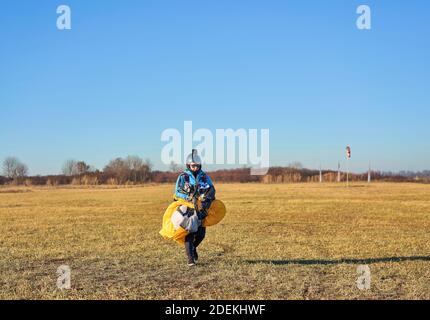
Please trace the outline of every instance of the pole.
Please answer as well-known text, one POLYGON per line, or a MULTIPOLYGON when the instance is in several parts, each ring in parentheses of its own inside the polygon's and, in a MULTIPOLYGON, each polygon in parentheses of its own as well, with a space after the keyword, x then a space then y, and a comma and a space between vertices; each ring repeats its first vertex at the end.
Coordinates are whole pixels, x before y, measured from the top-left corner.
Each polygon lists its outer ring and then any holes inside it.
POLYGON ((349 158, 347 158, 347 187, 349 187, 349 158))
POLYGON ((369 164, 368 179, 368 183, 371 183, 371 163, 369 160, 369 164))

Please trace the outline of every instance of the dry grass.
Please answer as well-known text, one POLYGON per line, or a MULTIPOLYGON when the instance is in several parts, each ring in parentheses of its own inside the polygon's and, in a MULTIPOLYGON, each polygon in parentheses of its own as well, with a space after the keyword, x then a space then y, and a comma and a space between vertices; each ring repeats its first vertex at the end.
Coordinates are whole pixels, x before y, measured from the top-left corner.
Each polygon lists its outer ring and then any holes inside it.
POLYGON ((207 237, 200 250, 201 264, 192 270, 186 267, 183 248, 162 239, 158 234, 163 213, 170 201, 173 187, 168 185, 132 188, 48 188, 0 189, 0 298, 9 299, 208 299, 430 299, 430 186, 417 184, 388 184, 376 183, 371 185, 357 184, 348 189, 338 184, 259 185, 253 184, 218 185, 218 197, 226 203, 228 210, 227 218, 219 225, 208 229, 207 237), (62 292, 56 289, 56 268, 64 263, 72 268, 72 290, 62 292), (358 290, 356 286, 358 264, 368 264, 372 272, 372 288, 367 291, 358 290))

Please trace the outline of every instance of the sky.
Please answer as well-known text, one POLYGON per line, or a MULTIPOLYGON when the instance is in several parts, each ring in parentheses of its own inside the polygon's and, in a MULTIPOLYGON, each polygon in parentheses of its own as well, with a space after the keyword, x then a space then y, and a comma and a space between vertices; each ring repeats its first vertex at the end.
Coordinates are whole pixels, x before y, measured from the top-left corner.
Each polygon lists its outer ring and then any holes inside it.
POLYGON ((188 1, 143 0, 42 1, 4 0, 0 6, 0 159, 14 155, 29 166, 30 174, 58 174, 66 159, 83 160, 101 170, 111 159, 133 155, 151 159, 157 169, 166 169, 160 158, 162 148, 161 133, 168 128, 183 130, 184 121, 192 121, 194 129, 270 129, 270 165, 286 165, 296 160, 310 168, 336 169, 339 161, 345 166, 345 146, 351 145, 352 155, 349 166, 353 172, 366 171, 370 160, 375 170, 421 170, 430 168, 430 92, 429 87, 430 61, 430 3, 426 1, 363 0, 359 1, 345 0, 322 1, 310 0, 246 0, 188 1), (73 29, 60 31, 56 28, 57 7, 63 3, 71 7, 73 29), (360 30, 356 27, 357 7, 363 3, 372 9, 372 30, 360 30))

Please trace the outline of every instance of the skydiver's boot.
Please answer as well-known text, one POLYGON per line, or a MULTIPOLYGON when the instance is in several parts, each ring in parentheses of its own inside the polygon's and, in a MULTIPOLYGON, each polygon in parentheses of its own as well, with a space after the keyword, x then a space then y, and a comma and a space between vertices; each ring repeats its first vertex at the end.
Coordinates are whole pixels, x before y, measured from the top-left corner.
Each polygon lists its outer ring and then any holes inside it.
POLYGON ((195 262, 199 261, 198 260, 198 254, 196 249, 198 248, 194 247, 193 254, 195 262))

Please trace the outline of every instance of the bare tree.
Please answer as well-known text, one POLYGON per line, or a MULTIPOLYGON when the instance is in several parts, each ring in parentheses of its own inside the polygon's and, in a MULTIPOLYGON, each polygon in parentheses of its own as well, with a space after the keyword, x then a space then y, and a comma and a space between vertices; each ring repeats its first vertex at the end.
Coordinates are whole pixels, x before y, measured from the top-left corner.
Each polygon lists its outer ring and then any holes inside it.
POLYGON ((144 181, 146 181, 150 180, 151 174, 153 167, 153 165, 149 158, 147 158, 144 163, 144 169, 143 171, 144 175, 143 174, 144 181))
POLYGON ((3 175, 8 178, 13 178, 13 177, 15 170, 16 164, 18 161, 19 160, 13 157, 7 157, 3 162, 3 175))
POLYGON ((128 181, 131 181, 135 183, 144 182, 149 180, 152 167, 152 163, 148 160, 143 161, 140 157, 136 156, 129 156, 124 159, 119 158, 112 160, 109 163, 104 169, 105 174, 109 176, 117 179, 118 183, 122 184, 128 181))
POLYGON ((28 174, 28 167, 24 164, 21 163, 17 165, 16 170, 16 178, 23 178, 27 176, 28 174))
POLYGON ((24 164, 18 159, 14 157, 7 157, 3 162, 3 174, 7 177, 13 179, 19 179, 24 177, 27 176, 28 172, 28 167, 24 164))
POLYGON ((62 169, 62 173, 67 176, 71 176, 82 175, 91 172, 96 170, 90 166, 83 161, 78 161, 71 159, 72 160, 67 160, 64 164, 62 169))
POLYGON ((172 160, 169 166, 169 170, 174 173, 177 173, 181 171, 181 168, 178 164, 173 161, 172 160))
POLYGON ((77 161, 70 159, 65 162, 62 168, 62 173, 67 176, 73 176, 77 174, 76 171, 76 167, 77 161))
POLYGON ((145 179, 146 174, 148 170, 147 164, 139 157, 137 156, 128 156, 125 161, 126 161, 129 171, 130 179, 135 183, 139 182, 143 182, 145 179))
POLYGON ((90 169, 90 166, 83 161, 80 161, 76 163, 76 169, 77 175, 82 175, 88 173, 90 169))
POLYGON ((128 178, 129 173, 129 169, 128 165, 124 159, 120 158, 115 158, 117 159, 112 160, 106 165, 104 169, 104 173, 111 177, 116 178, 119 184, 122 184, 126 182, 128 178))

